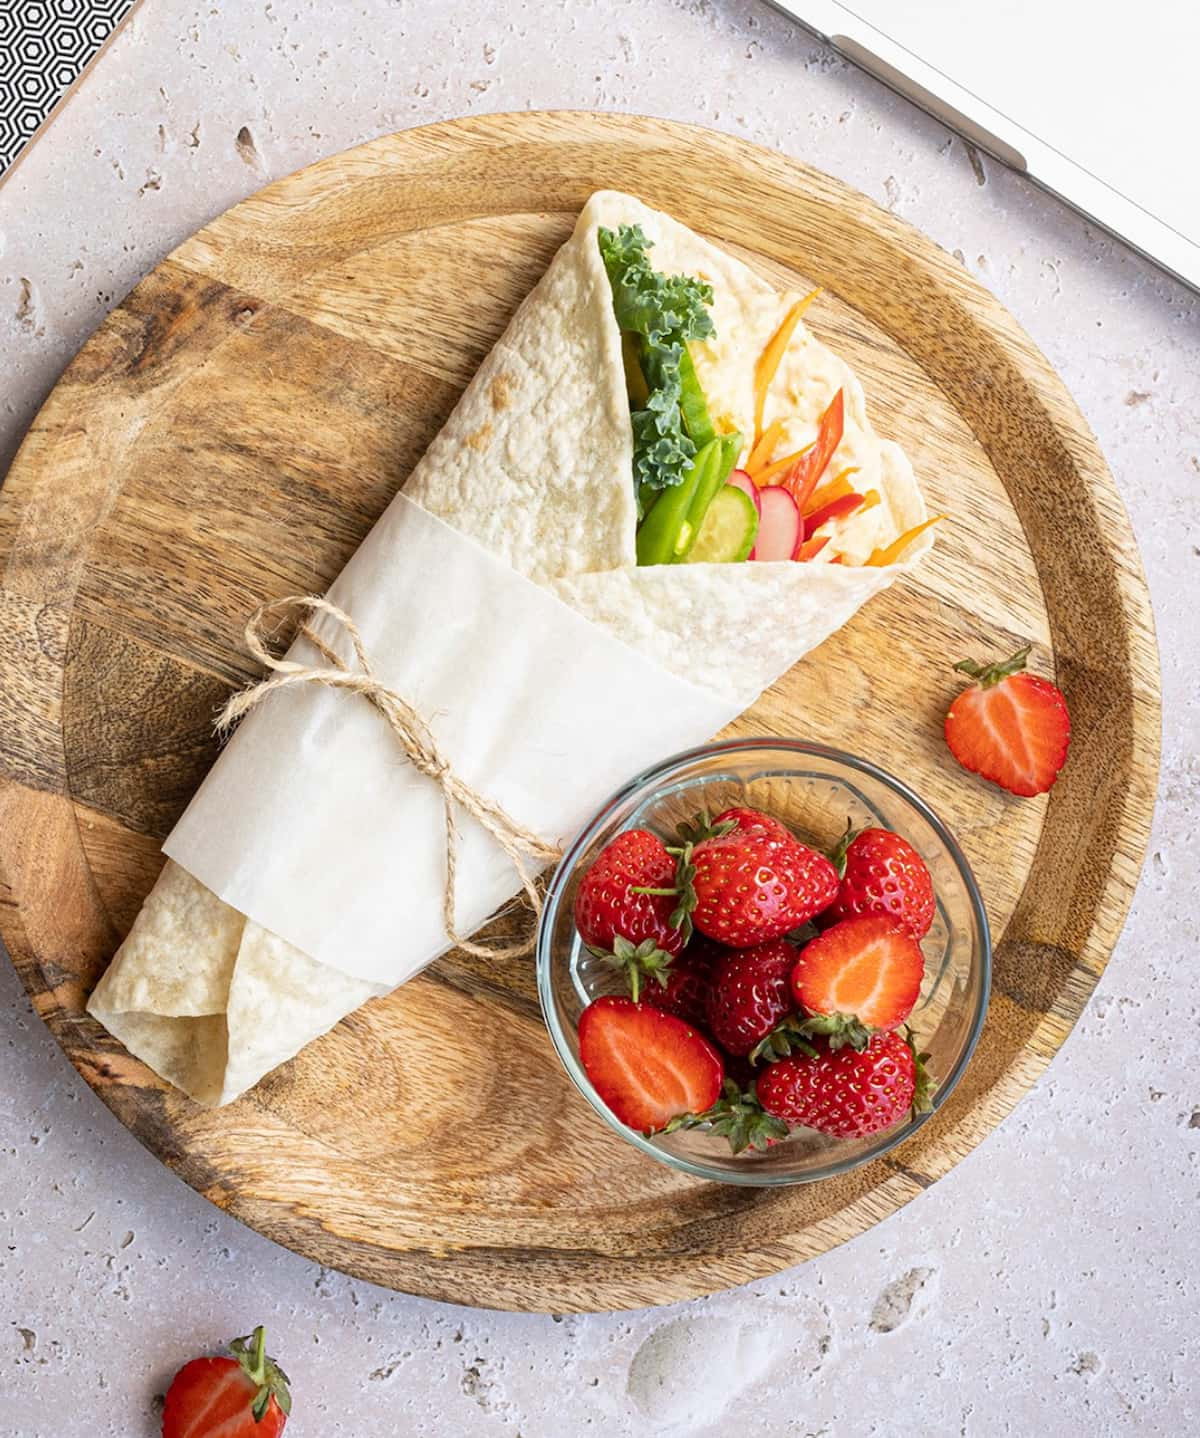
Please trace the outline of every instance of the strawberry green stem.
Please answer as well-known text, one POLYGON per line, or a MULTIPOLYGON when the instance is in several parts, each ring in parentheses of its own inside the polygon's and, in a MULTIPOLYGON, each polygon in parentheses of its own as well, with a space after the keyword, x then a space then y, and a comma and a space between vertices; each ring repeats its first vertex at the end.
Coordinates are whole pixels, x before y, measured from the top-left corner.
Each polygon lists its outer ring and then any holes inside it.
POLYGON ((910 1027, 904 1026, 903 1037, 913 1056, 915 1075, 915 1082, 912 1109, 914 1115, 930 1112, 932 1108, 932 1096, 938 1086, 925 1066, 931 1054, 918 1051, 914 1033, 910 1027))
POLYGON ((265 1347, 265 1328, 260 1324, 250 1336, 234 1339, 229 1346, 242 1370, 257 1389, 251 1407, 252 1415, 257 1424, 266 1416, 273 1397, 284 1416, 291 1413, 291 1400, 287 1376, 277 1363, 267 1355, 265 1347))
POLYGON ((1024 670, 1033 645, 1028 644, 1006 660, 989 666, 980 664, 970 659, 961 660, 953 666, 955 671, 964 673, 973 678, 985 689, 994 685, 1004 679, 1024 670))
POLYGON ((253 1348, 252 1353, 252 1364, 246 1369, 248 1376, 260 1387, 265 1381, 266 1358, 265 1349, 265 1328, 262 1324, 255 1328, 252 1337, 253 1348))
POLYGON ((653 980, 665 989, 669 982, 669 972, 673 959, 672 955, 658 947, 653 937, 648 937, 636 946, 623 936, 615 934, 611 953, 594 947, 591 951, 599 958, 621 970, 626 978, 633 1001, 639 1002, 644 981, 653 980))
POLYGON ((868 1046, 873 1031, 852 1014, 840 1013, 830 1015, 813 1013, 808 1015, 800 1026, 800 1031, 807 1035, 825 1037, 832 1052, 848 1045, 860 1052, 868 1046))
POLYGON ((829 858, 839 878, 844 878, 846 872, 848 848, 861 831, 855 828, 852 819, 848 816, 846 829, 836 845, 829 853, 829 858))

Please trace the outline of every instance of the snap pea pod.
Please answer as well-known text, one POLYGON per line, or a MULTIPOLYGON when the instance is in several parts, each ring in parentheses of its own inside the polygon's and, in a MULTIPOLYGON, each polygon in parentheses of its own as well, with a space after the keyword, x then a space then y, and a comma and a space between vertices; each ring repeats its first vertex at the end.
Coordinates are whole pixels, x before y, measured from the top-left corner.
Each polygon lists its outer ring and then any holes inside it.
POLYGON ((675 543, 670 562, 685 562, 699 534, 709 507, 715 496, 719 493, 732 470, 741 447, 741 435, 735 434, 718 436, 711 442, 714 458, 694 493, 675 543))
POLYGON ((723 456, 723 450, 719 440, 714 440, 696 453, 680 484, 663 490, 638 529, 636 540, 637 561, 639 565, 671 563, 675 560, 677 545, 698 494, 703 488, 711 501, 711 472, 719 472, 723 456))
POLYGON ((722 487, 733 468, 741 448, 741 435, 733 434, 716 437, 698 452, 680 485, 662 491, 643 521, 637 533, 636 548, 639 565, 683 562, 694 544, 710 504, 722 487))

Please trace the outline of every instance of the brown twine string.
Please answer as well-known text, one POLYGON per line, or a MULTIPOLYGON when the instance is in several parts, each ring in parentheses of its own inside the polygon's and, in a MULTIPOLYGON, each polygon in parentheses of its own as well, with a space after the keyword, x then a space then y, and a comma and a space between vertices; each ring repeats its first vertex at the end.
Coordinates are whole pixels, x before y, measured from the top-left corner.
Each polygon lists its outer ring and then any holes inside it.
POLYGON ((475 944, 455 929, 455 906, 459 836, 455 817, 457 805, 471 815, 491 834, 512 863, 536 918, 541 914, 543 898, 526 866, 527 859, 549 863, 561 858, 561 851, 510 817, 500 806, 459 779, 439 750, 428 724, 401 695, 377 679, 357 626, 347 614, 326 599, 310 596, 290 596, 259 606, 245 627, 246 648, 274 675, 232 696, 216 721, 223 734, 273 692, 297 685, 314 684, 362 695, 383 716, 413 766, 439 786, 443 797, 446 845, 446 881, 443 896, 443 917, 447 935, 456 946, 475 956, 487 958, 521 957, 533 951, 535 937, 496 947, 475 944), (354 671, 305 621, 298 632, 315 647, 329 668, 313 667, 275 656, 266 648, 264 620, 271 614, 292 609, 329 616, 346 632, 353 646, 358 671, 354 671))

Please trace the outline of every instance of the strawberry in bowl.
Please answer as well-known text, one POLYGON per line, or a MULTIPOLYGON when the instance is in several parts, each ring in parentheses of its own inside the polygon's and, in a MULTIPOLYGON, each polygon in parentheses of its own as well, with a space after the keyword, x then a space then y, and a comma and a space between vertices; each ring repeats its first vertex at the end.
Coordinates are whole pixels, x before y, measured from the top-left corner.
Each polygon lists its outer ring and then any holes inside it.
POLYGON ((571 845, 549 888, 538 941, 538 994, 555 1047, 582 1096, 615 1131, 645 1154, 691 1175, 740 1184, 803 1183, 866 1161, 905 1137, 954 1085, 978 1036, 987 996, 990 949, 983 907, 965 861, 944 824, 906 787, 865 761, 797 740, 730 741, 680 755, 616 796, 571 845))

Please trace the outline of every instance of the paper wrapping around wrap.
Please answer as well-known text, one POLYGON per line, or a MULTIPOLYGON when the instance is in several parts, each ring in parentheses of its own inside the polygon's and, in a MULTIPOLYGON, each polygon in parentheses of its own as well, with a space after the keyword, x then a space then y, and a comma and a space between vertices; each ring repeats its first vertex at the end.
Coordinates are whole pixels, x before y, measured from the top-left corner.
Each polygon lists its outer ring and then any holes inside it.
MULTIPOLYGON (((427 722, 455 775, 547 841, 559 842, 580 827, 602 797, 671 748, 701 742, 740 712, 739 697, 702 690, 655 664, 400 494, 331 588, 329 599, 354 618, 379 681, 405 696, 427 722)), ((342 691, 308 686, 275 693, 248 716, 163 847, 168 855, 226 903, 322 963, 370 984, 395 987, 447 947, 442 903, 446 869, 442 793, 406 761, 395 735, 370 703, 342 691)), ((470 933, 513 893, 512 862, 477 821, 460 815, 458 930, 470 933)), ((324 615, 313 626, 330 645, 352 660, 345 638, 324 615)), ((320 666, 319 655, 301 639, 290 657, 320 666)))
MULTIPOLYGON (((359 624, 381 678, 417 704, 462 777, 548 839, 565 838, 620 782, 667 753, 707 737, 930 547, 929 536, 912 545, 903 565, 870 569, 846 562, 636 567, 631 434, 617 325, 597 241, 598 226, 638 222, 653 241, 655 266, 711 280, 717 336, 692 350, 715 421, 751 435, 754 361, 796 297, 776 292, 743 264, 631 197, 603 191, 588 202, 573 233, 478 372, 443 430, 329 594, 359 624)), ((364 698, 312 689, 273 697, 242 726, 164 847, 172 858, 88 1006, 131 1050, 202 1103, 225 1103, 360 1003, 414 974, 447 946, 440 918, 445 851, 440 793, 406 765, 396 739, 364 698)), ((828 473, 854 468, 856 487, 879 492, 878 505, 832 527, 837 550, 854 562, 926 516, 905 455, 872 431, 856 377, 800 324, 769 392, 768 413, 787 416, 780 450, 804 447, 837 389, 845 391, 846 429, 828 473)), ((494 841, 463 816, 458 918, 467 931, 517 889, 516 880, 494 841)))

